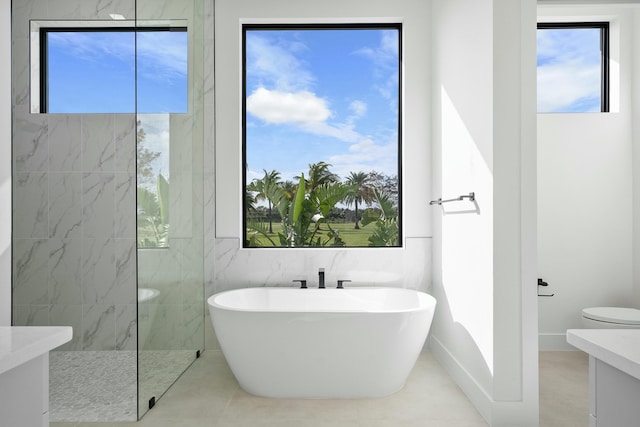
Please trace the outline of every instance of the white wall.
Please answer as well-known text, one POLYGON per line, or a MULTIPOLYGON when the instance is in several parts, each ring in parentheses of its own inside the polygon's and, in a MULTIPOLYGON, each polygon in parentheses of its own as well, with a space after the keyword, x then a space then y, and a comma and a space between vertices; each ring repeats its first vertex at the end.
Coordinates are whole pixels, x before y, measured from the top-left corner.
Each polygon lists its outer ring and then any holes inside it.
POLYGON ((207 279, 207 294, 238 287, 290 285, 292 279, 307 279, 315 285, 319 266, 327 269, 327 283, 334 283, 337 278, 352 279, 351 285, 384 285, 428 290, 430 285, 431 239, 431 212, 428 205, 431 187, 430 158, 430 30, 428 25, 430 4, 421 0, 377 0, 305 2, 286 0, 218 0, 215 5, 216 67, 215 104, 216 108, 215 143, 216 184, 215 193, 215 240, 212 247, 208 247, 206 264, 215 266, 207 279), (271 19, 275 22, 299 22, 322 19, 328 22, 402 22, 404 39, 403 148, 403 248, 289 249, 242 249, 241 183, 240 84, 241 20, 271 19))
POLYGON ((11 133, 11 68, 6 65, 11 63, 11 1, 3 1, 0 5, 0 60, 5 66, 0 67, 0 142, 0 192, 0 326, 11 325, 11 205, 11 133))
POLYGON ((474 191, 477 198, 476 205, 459 203, 434 214, 434 268, 433 291, 438 303, 431 340, 432 350, 491 425, 533 426, 538 424, 537 342, 535 276, 535 1, 517 2, 505 0, 442 0, 433 2, 433 142, 434 196, 448 198, 474 191))
POLYGON ((538 11, 539 21, 580 19, 585 20, 611 20, 611 64, 612 98, 611 113, 567 114, 538 114, 538 213, 539 229, 538 240, 539 274, 550 286, 540 291, 556 294, 552 297, 539 298, 540 349, 574 349, 566 343, 566 329, 581 327, 581 309, 590 306, 630 306, 633 295, 633 178, 632 63, 632 47, 633 27, 638 28, 638 22, 633 23, 634 5, 617 7, 608 6, 540 7, 538 11))
MULTIPOLYGON (((632 260, 640 260, 640 124, 636 121, 632 121, 633 125, 632 133, 633 137, 632 149, 633 155, 633 182, 632 186, 633 190, 633 243, 632 260)), ((640 31, 634 30, 632 36, 632 75, 637 76, 640 72, 640 31)), ((633 303, 635 307, 640 307, 640 262, 633 262, 633 272, 634 294, 633 303)), ((636 78, 631 82, 632 106, 632 114, 640 112, 640 80, 636 78)), ((631 16, 633 20, 633 28, 636 29, 640 28, 640 8, 634 8, 633 12, 631 16)))

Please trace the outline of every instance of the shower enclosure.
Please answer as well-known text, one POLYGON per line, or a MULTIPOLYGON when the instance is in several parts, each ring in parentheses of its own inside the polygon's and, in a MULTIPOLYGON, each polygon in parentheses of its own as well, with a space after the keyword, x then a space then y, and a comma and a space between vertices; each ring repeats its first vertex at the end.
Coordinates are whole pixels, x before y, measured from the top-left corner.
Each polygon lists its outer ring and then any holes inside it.
POLYGON ((62 2, 54 0, 23 0, 12 4, 13 218, 13 325, 68 325, 74 328, 73 340, 50 355, 50 421, 133 421, 143 416, 204 349, 203 206, 203 113, 205 58, 204 51, 205 29, 212 26, 212 6, 201 0, 127 0, 112 2, 81 0, 62 2), (85 77, 101 78, 83 87, 85 77), (83 102, 72 98, 75 90, 83 102))

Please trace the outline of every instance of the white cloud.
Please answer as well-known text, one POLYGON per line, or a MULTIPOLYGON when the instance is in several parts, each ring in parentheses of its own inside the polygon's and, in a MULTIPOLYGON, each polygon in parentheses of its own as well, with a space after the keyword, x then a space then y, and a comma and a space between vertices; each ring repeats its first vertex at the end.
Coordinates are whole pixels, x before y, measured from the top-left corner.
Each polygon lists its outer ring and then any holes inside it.
POLYGON ((346 176, 353 171, 369 171, 374 170, 388 174, 397 174, 397 160, 398 152, 397 141, 393 140, 385 145, 376 144, 371 138, 362 138, 357 142, 349 147, 349 152, 345 154, 335 155, 329 158, 329 162, 333 165, 336 172, 341 176, 346 176))
POLYGON ((349 108, 350 110, 353 114, 352 118, 356 119, 359 118, 363 117, 367 112, 367 105, 364 101, 355 100, 350 103, 349 108))
MULTIPOLYGON (((359 141, 363 138, 354 128, 353 123, 349 120, 345 123, 329 123, 328 119, 333 115, 325 100, 310 92, 306 91, 291 93, 259 88, 250 95, 247 100, 247 111, 254 116, 269 124, 292 125, 303 131, 316 135, 332 137, 342 141, 351 143, 359 141)), ((364 113, 366 105, 360 102, 356 102, 354 107, 358 113, 364 113)))
POLYGON ((581 112, 588 108, 598 112, 600 108, 601 73, 600 64, 600 40, 599 29, 555 29, 551 30, 537 30, 537 55, 538 59, 537 74, 538 108, 539 112, 571 111, 571 106, 580 103, 581 112))
POLYGON ((270 124, 285 124, 312 125, 316 123, 322 123, 332 115, 325 100, 308 91, 302 91, 293 93, 289 92, 284 92, 262 88, 258 88, 247 98, 247 111, 257 117, 270 124))
POLYGON ((246 51, 248 68, 247 73, 257 77, 261 80, 263 86, 274 87, 278 90, 288 92, 294 92, 307 89, 312 85, 315 79, 307 69, 304 62, 293 54, 305 50, 306 46, 301 42, 281 41, 282 45, 262 37, 257 33, 248 32, 246 42, 246 51))
POLYGON ((596 100, 594 105, 595 111, 599 111, 600 105, 598 101, 600 96, 600 66, 590 67, 580 63, 565 63, 538 67, 537 74, 538 108, 539 112, 566 111, 568 107, 580 100, 589 99, 596 100))
POLYGON ((182 79, 186 77, 188 67, 187 50, 187 34, 184 32, 142 32, 138 33, 136 45, 137 50, 139 73, 141 68, 147 77, 152 77, 159 79, 171 80, 172 78, 177 77, 182 79))
POLYGON ((397 70, 397 63, 399 52, 399 42, 398 38, 399 32, 396 30, 390 30, 386 31, 381 31, 381 36, 379 44, 373 47, 364 47, 356 51, 355 53, 369 58, 379 69, 393 70, 397 70))

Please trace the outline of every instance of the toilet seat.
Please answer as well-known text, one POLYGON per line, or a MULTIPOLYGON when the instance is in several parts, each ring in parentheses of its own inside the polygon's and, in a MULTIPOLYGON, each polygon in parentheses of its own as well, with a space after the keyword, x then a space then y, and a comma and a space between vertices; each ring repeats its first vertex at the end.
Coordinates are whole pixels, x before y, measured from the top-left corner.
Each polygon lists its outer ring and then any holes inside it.
POLYGON ((590 307, 582 310, 583 317, 593 320, 608 323, 630 325, 640 325, 640 310, 632 308, 618 307, 590 307))

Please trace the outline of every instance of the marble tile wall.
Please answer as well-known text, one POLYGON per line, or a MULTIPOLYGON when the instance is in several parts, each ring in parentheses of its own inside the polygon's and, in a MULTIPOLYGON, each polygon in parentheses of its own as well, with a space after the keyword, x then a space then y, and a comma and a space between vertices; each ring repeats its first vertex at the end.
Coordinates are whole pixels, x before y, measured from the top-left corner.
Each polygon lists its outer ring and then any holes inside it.
POLYGON ((133 115, 31 115, 17 111, 14 122, 14 166, 16 173, 14 188, 14 324, 19 325, 69 324, 74 327, 74 339, 64 347, 68 350, 136 350, 136 323, 135 136, 135 119, 133 115))
MULTIPOLYGON (((13 226, 14 258, 13 320, 15 325, 72 325, 75 337, 62 350, 136 350, 136 284, 138 267, 136 249, 136 124, 134 114, 30 114, 29 20, 110 20, 113 13, 132 19, 136 13, 147 18, 193 19, 198 2, 110 0, 26 0, 14 3, 12 17, 13 69, 12 98, 14 118, 13 154, 14 176, 13 226)), ((140 287, 153 287, 161 291, 153 311, 155 320, 146 344, 153 348, 202 348, 203 274, 203 212, 205 176, 201 165, 204 157, 201 139, 205 97, 212 106, 212 76, 206 86, 196 84, 189 97, 192 107, 189 114, 172 115, 171 120, 171 204, 172 218, 169 250, 140 251, 140 287)), ((206 25, 189 34, 206 32, 211 43, 190 39, 190 64, 190 81, 200 81, 213 72, 213 1, 204 1, 206 25)), ((204 21, 196 18, 196 26, 202 26, 204 21)), ((214 172, 211 168, 206 170, 208 178, 214 172)))

